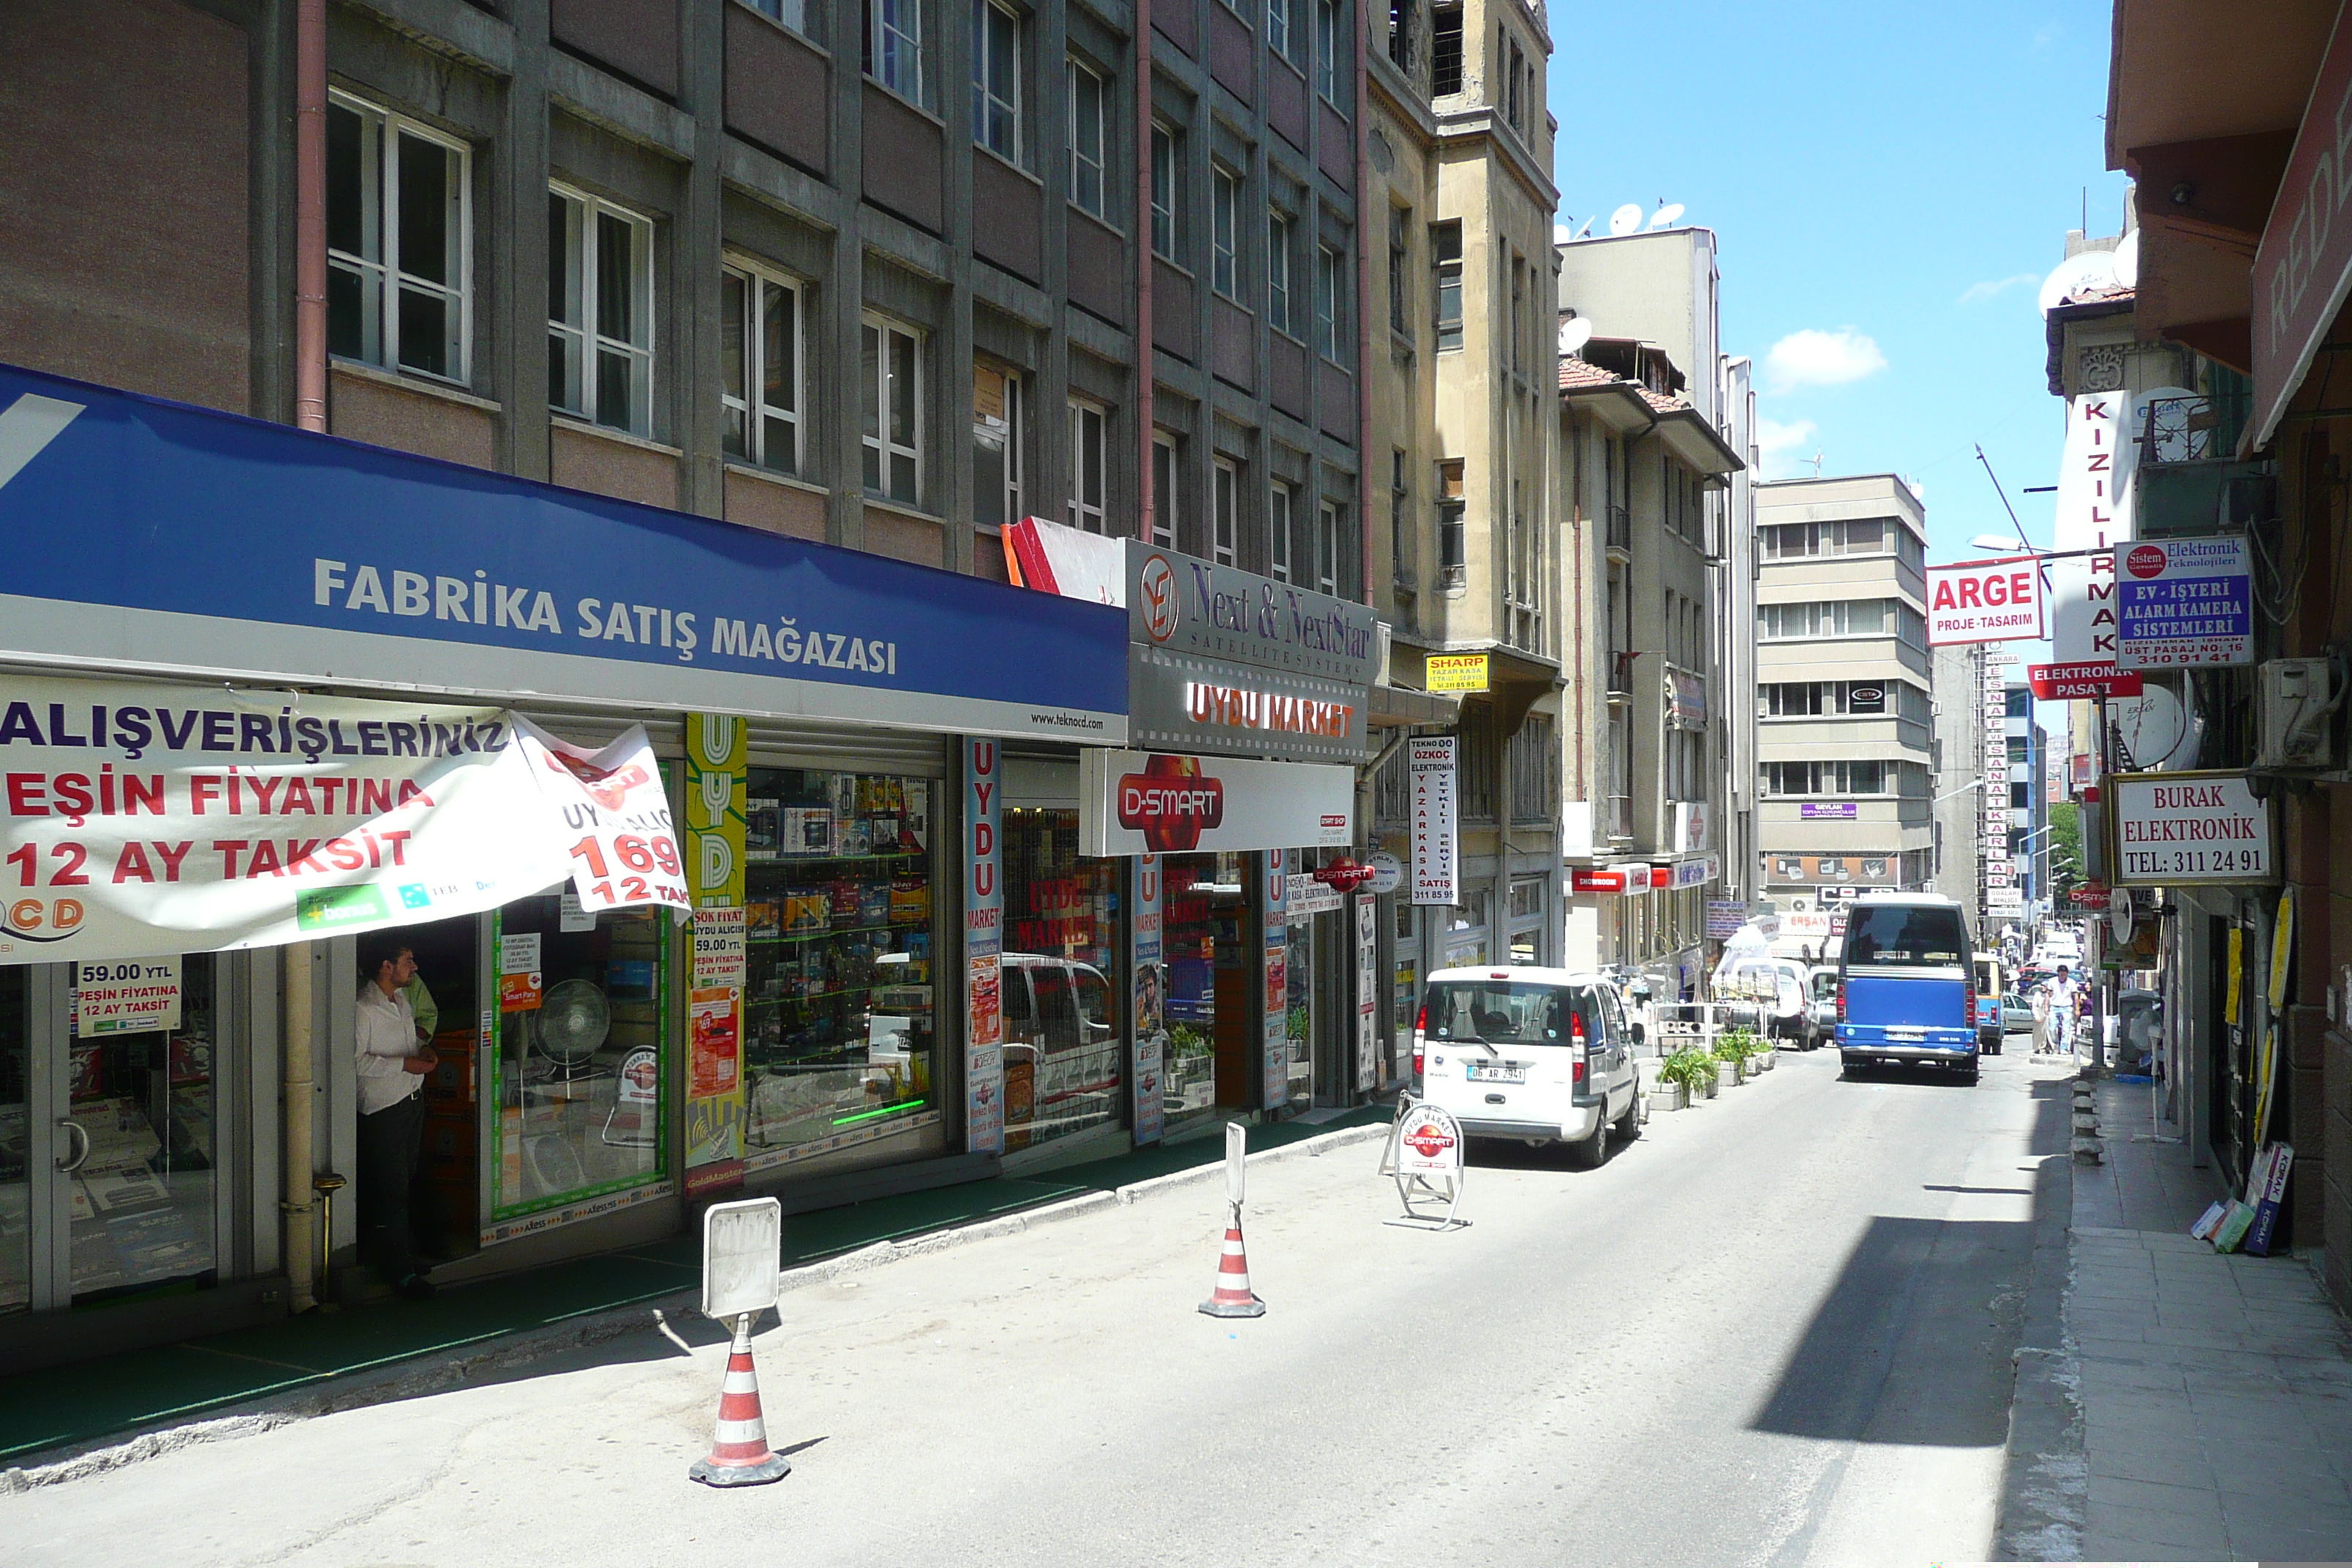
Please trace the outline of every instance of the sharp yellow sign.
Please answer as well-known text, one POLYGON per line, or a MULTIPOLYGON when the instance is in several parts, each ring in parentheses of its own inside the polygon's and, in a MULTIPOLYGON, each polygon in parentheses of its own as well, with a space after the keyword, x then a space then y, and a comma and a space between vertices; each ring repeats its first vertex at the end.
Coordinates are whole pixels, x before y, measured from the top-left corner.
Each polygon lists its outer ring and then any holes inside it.
POLYGON ((1483 692, 1489 689, 1489 654, 1430 655, 1425 661, 1426 689, 1432 692, 1483 692))

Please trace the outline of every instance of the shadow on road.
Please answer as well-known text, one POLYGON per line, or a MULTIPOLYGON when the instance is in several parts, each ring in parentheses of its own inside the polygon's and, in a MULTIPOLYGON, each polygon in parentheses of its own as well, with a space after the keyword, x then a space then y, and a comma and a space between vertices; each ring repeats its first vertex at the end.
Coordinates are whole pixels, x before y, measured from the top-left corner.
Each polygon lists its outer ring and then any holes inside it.
MULTIPOLYGON (((2033 1217, 2011 1221, 1875 1216, 1853 1249, 1768 1398, 1749 1423, 1753 1429, 1838 1441, 1983 1447, 2004 1445, 2025 1293, 2032 1276, 2038 1226, 2067 1189, 2050 1178, 2050 1156, 2063 1152, 2069 1100, 2063 1081, 2052 1079, 2032 1085, 2035 1106, 2030 1149, 2044 1173, 2033 1187, 2033 1217)), ((1940 1191, 2013 1190, 1930 1187, 1940 1191)))

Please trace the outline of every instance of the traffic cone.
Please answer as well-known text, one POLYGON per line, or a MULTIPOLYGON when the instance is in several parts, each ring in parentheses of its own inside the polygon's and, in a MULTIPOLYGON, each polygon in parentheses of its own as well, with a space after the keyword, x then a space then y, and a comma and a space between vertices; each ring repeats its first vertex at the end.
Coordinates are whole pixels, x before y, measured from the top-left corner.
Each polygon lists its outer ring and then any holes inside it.
POLYGON ((689 1479, 709 1485, 721 1487, 755 1485, 777 1481, 791 1472, 789 1462, 768 1448, 751 1345, 751 1314, 739 1316, 720 1401, 714 1446, 709 1457, 690 1467, 689 1479))
POLYGON ((1224 1237, 1215 1286, 1211 1298, 1198 1308, 1202 1313, 1221 1318, 1253 1318, 1264 1315, 1266 1305, 1252 1291, 1245 1258, 1240 1214, 1237 1206, 1231 1215, 1224 1237))

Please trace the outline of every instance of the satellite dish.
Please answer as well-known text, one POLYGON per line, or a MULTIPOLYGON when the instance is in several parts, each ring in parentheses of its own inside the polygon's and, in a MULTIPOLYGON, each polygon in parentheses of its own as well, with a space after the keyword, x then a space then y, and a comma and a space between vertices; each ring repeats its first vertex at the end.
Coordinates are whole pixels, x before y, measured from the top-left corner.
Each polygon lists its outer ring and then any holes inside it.
POLYGON ((1643 220, 1643 214, 1638 204, 1628 203, 1614 210, 1609 220, 1610 234, 1614 237, 1627 236, 1639 231, 1643 220))
POLYGON ((2116 282, 2116 253, 2109 250, 2085 250, 2065 259, 2047 276, 2039 291, 2038 304, 2044 314, 2078 294, 2114 287, 2116 282))
POLYGON ((2110 700, 2109 715, 2137 768, 2145 772, 2173 771, 2194 767, 2200 746, 2202 725, 2192 721, 2179 694, 2167 688, 2150 684, 2137 697, 2110 700))
POLYGON ((2132 940, 2135 921, 2133 899, 2130 889, 2117 887, 2110 892, 2108 916, 2110 931, 2115 942, 2119 944, 2127 943, 2132 940))
POLYGON ((2139 264, 2140 231, 2137 228, 2123 237, 2114 253, 2114 271, 2117 286, 2136 289, 2139 264))
POLYGON ((1590 237, 1595 219, 1589 217, 1573 237, 1574 239, 1580 240, 1590 237))
POLYGON ((606 1040, 612 1022, 611 1006, 603 990, 588 980, 577 979, 563 981, 547 991, 535 1026, 541 1054, 559 1066, 572 1068, 583 1068, 606 1040))
POLYGON ((1685 209, 1684 204, 1675 203, 1662 205, 1649 219, 1647 226, 1650 230, 1658 230, 1666 227, 1682 216, 1685 209))
POLYGON ((1555 225, 1554 233, 1554 241, 1555 245, 1569 243, 1574 237, 1571 229, 1566 225, 1555 225))
POLYGON ((1577 353, 1593 337, 1593 325, 1590 320, 1579 317, 1561 321, 1559 331, 1559 354, 1564 357, 1577 353))

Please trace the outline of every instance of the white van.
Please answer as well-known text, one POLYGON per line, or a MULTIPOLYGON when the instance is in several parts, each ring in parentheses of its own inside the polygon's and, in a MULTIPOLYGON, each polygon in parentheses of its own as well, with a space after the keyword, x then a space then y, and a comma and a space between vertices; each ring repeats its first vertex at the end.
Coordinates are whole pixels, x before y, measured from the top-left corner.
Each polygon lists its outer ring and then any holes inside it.
POLYGON ((1589 1169, 1602 1163, 1612 1124, 1625 1142, 1639 1135, 1639 1085, 1630 1028, 1614 989, 1605 976, 1559 969, 1513 967, 1442 970, 1429 976, 1413 1039, 1416 1086, 1422 1099, 1455 1115, 1466 1135, 1519 1139, 1533 1146, 1566 1142, 1577 1166, 1589 1169))

